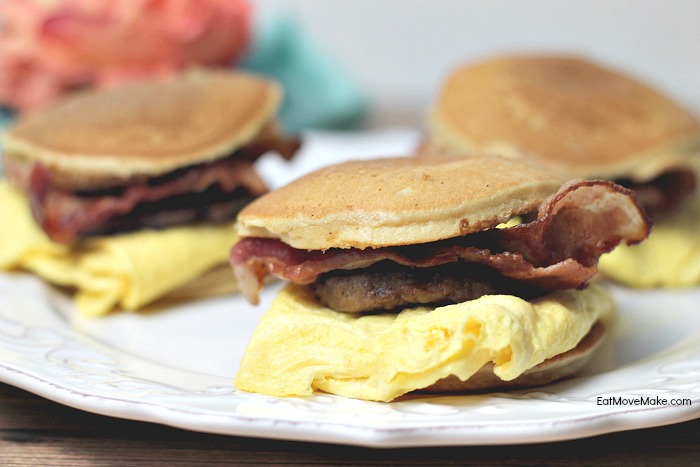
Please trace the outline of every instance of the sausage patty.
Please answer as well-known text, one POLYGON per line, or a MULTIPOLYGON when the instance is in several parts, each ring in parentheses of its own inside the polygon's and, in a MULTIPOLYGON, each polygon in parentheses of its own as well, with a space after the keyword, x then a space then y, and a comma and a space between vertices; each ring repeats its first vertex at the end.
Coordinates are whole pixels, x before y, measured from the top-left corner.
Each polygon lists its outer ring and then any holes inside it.
POLYGON ((399 266, 385 261, 365 269, 336 271, 322 275, 311 286, 320 302, 336 311, 354 313, 396 310, 411 306, 426 305, 441 305, 469 301, 485 295, 506 293, 528 298, 534 297, 538 293, 534 289, 520 285, 497 274, 488 268, 460 263, 424 268, 399 266))

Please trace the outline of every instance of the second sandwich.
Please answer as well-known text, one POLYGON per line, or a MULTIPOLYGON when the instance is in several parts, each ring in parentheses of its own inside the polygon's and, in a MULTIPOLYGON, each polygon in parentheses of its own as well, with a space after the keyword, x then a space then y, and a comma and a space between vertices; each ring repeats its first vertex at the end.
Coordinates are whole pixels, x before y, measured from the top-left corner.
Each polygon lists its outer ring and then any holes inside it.
POLYGON ((235 384, 239 389, 279 396, 304 395, 318 390, 360 399, 387 401, 416 390, 466 390, 543 384, 577 371, 599 342, 614 306, 602 289, 586 285, 596 272, 597 258, 623 241, 634 244, 647 237, 650 226, 631 191, 607 181, 567 181, 557 173, 530 162, 493 157, 443 158, 399 158, 347 163, 321 169, 255 201, 238 215, 240 240, 231 251, 231 261, 243 293, 254 303, 268 274, 290 281, 260 322, 244 356, 235 384))
POLYGON ((601 259, 600 270, 609 277, 634 287, 686 287, 700 284, 700 195, 696 188, 700 166, 700 122, 678 103, 649 84, 626 73, 580 57, 553 55, 504 55, 467 64, 456 69, 447 76, 431 108, 424 146, 430 154, 441 150, 453 154, 491 153, 511 157, 530 158, 565 171, 573 177, 608 179, 634 190, 639 203, 654 221, 655 228, 648 241, 636 248, 621 247, 601 259))
POLYGON ((299 144, 279 131, 276 118, 283 91, 275 82, 259 76, 234 72, 197 70, 176 76, 130 84, 108 90, 81 92, 43 110, 20 116, 4 134, 3 161, 8 180, 0 179, 0 210, 10 228, 0 230, 0 270, 26 270, 52 283, 76 290, 75 301, 79 311, 88 315, 102 315, 115 309, 138 310, 171 293, 182 294, 185 286, 193 286, 184 297, 232 290, 229 270, 222 282, 221 266, 226 266, 233 219, 242 206, 268 190, 254 166, 255 159, 269 150, 289 157, 299 144))

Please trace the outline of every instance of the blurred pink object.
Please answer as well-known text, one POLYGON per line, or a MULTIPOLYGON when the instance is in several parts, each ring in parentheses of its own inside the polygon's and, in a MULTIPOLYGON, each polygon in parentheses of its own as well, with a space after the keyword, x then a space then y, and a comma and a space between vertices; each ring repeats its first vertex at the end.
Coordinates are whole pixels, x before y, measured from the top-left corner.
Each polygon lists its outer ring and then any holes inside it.
POLYGON ((251 9, 248 0, 0 0, 0 105, 19 111, 38 108, 75 89, 86 87, 106 87, 136 79, 170 74, 191 66, 229 66, 242 56, 249 44, 251 9))

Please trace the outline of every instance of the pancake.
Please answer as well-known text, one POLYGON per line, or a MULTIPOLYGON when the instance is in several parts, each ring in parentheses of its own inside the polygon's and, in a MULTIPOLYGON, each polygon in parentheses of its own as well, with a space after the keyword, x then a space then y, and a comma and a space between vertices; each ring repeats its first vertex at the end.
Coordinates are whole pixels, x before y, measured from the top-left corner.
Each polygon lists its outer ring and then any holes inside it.
POLYGON ((700 150, 700 124, 694 116, 668 97, 643 82, 625 74, 578 57, 566 56, 514 55, 492 58, 458 68, 447 77, 431 109, 427 126, 427 148, 459 153, 488 152, 515 157, 531 157, 563 169, 573 176, 614 179, 624 177, 638 182, 652 179, 665 171, 689 168, 688 155, 700 150))
POLYGON ((229 72, 198 71, 161 80, 128 84, 109 90, 85 92, 60 102, 48 109, 23 116, 4 135, 4 157, 16 164, 40 163, 51 170, 54 183, 63 188, 85 191, 116 186, 161 175, 180 168, 211 161, 228 156, 235 150, 256 140, 269 141, 282 138, 276 131, 275 115, 282 98, 281 88, 274 82, 258 76, 229 72))
POLYGON ((448 376, 421 390, 421 392, 442 393, 457 393, 490 390, 505 390, 541 386, 571 376, 583 369, 593 356, 596 350, 602 343, 606 334, 606 325, 601 321, 597 321, 575 347, 571 349, 547 359, 524 372, 512 380, 505 381, 494 374, 494 364, 490 362, 482 367, 475 373, 464 381, 453 375, 448 376))
POLYGON ((306 249, 347 248, 361 248, 429 242, 479 231, 506 221, 517 215, 535 210, 541 201, 564 183, 566 177, 528 161, 497 161, 485 156, 474 156, 466 162, 460 158, 398 158, 369 161, 353 161, 321 169, 259 199, 242 210, 239 216, 240 234, 248 236, 277 237, 293 247, 306 249), (489 181, 474 177, 474 173, 489 173, 489 181))

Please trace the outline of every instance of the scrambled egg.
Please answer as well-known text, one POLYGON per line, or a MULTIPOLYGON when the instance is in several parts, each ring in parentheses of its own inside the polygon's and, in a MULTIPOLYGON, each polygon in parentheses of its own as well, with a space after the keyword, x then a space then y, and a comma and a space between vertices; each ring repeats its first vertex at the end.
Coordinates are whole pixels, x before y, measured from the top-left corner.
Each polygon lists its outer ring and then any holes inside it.
POLYGON ((561 291, 531 302, 509 295, 490 295, 471 301, 430 310, 426 308, 407 309, 398 314, 355 315, 336 312, 319 304, 307 287, 288 285, 277 297, 258 325, 244 355, 234 383, 238 389, 276 396, 293 396, 310 395, 315 390, 366 400, 389 401, 408 392, 428 386, 452 374, 465 381, 488 362, 494 362, 494 373, 503 380, 511 380, 550 357, 574 348, 597 320, 609 318, 614 309, 613 302, 603 289, 593 286, 581 291, 561 291))
MULTIPOLYGON (((107 313, 116 307, 129 310, 135 310, 198 278, 218 265, 227 263, 229 251, 236 238, 232 223, 220 226, 190 226, 170 228, 160 231, 147 230, 121 235, 98 237, 84 241, 73 247, 52 242, 34 222, 26 198, 14 190, 6 180, 0 180, 0 214, 5 221, 5 227, 0 230, 0 270, 29 270, 55 285, 76 288, 76 306, 81 313, 95 316, 107 313)), ((220 284, 211 284, 211 280, 205 284, 213 290, 221 290, 220 284)), ((234 283, 233 274, 227 274, 225 280, 234 283)))
POLYGON ((700 194, 696 194, 692 199, 675 212, 656 221, 649 237, 637 246, 620 245, 610 253, 602 256, 599 262, 599 269, 605 276, 632 287, 646 288, 657 287, 688 287, 700 285, 700 194))

